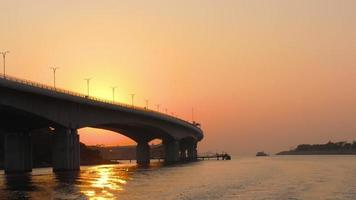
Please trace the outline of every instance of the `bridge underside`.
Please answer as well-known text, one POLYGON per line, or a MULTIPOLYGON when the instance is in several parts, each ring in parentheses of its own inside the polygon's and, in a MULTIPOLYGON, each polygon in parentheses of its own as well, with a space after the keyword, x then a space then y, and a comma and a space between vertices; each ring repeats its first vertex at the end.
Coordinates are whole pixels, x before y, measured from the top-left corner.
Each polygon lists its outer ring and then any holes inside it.
POLYGON ((2 130, 8 132, 20 132, 33 130, 45 127, 48 127, 54 124, 47 120, 32 114, 25 112, 6 106, 0 106, 0 123, 1 121, 0 130, 2 130))
MULTIPOLYGON (((32 170, 32 152, 31 135, 32 131, 43 128, 54 127, 52 150, 53 158, 52 163, 54 171, 64 171, 79 170, 80 166, 80 151, 79 136, 76 128, 69 128, 42 117, 7 106, 0 106, 0 134, 4 135, 5 159, 5 173, 11 173, 28 172, 32 170)), ((198 142, 193 138, 185 138, 180 140, 176 140, 167 132, 155 127, 149 126, 144 126, 137 124, 121 124, 107 123, 109 124, 96 125, 91 127, 113 131, 124 135, 132 139, 137 142, 136 156, 138 164, 148 164, 150 161, 150 147, 148 143, 154 139, 161 139, 165 148, 165 163, 175 163, 179 161, 187 161, 196 160, 197 154, 196 148, 198 142)))
POLYGON ((108 130, 119 133, 128 137, 138 143, 141 142, 148 142, 155 139, 169 140, 173 140, 174 138, 170 136, 169 135, 169 134, 159 129, 152 127, 143 126, 131 124, 132 125, 126 124, 104 124, 106 125, 101 125, 93 126, 93 128, 108 130))

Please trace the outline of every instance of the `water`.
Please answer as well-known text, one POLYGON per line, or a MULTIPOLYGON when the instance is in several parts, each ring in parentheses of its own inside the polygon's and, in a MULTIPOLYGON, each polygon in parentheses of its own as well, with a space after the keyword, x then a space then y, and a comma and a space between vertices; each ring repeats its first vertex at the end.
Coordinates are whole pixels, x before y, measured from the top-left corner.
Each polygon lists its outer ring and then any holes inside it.
POLYGON ((187 200, 192 199, 196 200, 203 199, 251 199, 255 200, 296 199, 356 199, 356 156, 281 156, 279 157, 256 157, 236 158, 230 161, 204 161, 181 165, 165 167, 155 164, 148 168, 137 168, 133 165, 128 164, 95 166, 83 167, 79 173, 52 173, 51 168, 35 169, 30 175, 14 175, 8 176, 0 171, 0 199, 137 199, 178 199, 187 200))

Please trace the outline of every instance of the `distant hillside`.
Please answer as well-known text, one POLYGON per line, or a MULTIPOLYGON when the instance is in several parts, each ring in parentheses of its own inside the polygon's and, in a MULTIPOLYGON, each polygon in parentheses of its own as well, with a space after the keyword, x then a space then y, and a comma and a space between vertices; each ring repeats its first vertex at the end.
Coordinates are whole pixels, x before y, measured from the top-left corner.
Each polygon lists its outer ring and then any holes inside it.
POLYGON ((334 143, 330 141, 328 143, 324 144, 302 144, 297 146, 297 148, 287 151, 283 151, 276 154, 278 155, 351 155, 356 154, 356 141, 351 142, 353 143, 342 142, 338 142, 334 143))

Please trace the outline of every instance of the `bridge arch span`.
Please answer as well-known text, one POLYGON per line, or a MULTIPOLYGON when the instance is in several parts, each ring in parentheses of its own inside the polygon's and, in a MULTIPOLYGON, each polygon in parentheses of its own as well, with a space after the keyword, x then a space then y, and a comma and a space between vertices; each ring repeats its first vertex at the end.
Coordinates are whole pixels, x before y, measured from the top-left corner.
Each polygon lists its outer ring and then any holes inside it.
MULTIPOLYGON (((123 104, 115 104, 111 102, 90 97, 73 92, 55 88, 34 82, 22 80, 7 76, 6 78, 0 76, 0 119, 11 119, 0 125, 0 129, 29 130, 46 126, 50 126, 55 127, 55 136, 58 142, 58 148, 57 152, 64 152, 58 155, 59 159, 66 162, 57 169, 72 170, 78 170, 79 166, 77 161, 78 157, 75 152, 79 142, 79 137, 77 133, 77 129, 85 127, 101 128, 118 132, 127 136, 138 142, 138 152, 147 152, 148 142, 153 139, 158 138, 162 139, 165 147, 166 156, 166 160, 170 162, 175 162, 179 160, 179 150, 183 158, 188 155, 189 148, 184 148, 179 146, 189 146, 196 149, 196 143, 203 139, 203 132, 197 125, 168 115, 150 110, 123 104), (13 115, 13 113, 21 113, 17 115, 13 115)), ((25 139, 24 140, 21 134, 13 138, 13 146, 21 146, 25 139)), ((16 162, 12 167, 16 170, 24 171, 28 169, 28 164, 19 166, 16 162)), ((17 156, 12 160, 22 159, 24 150, 23 148, 20 153, 13 149, 17 156)), ((147 154, 143 153, 143 160, 147 159, 147 154)))
POLYGON ((47 118, 46 116, 42 116, 35 113, 26 111, 16 108, 9 106, 0 106, 0 119, 1 123, 0 130, 4 131, 5 132, 30 132, 38 129, 51 127, 62 126, 64 126, 52 120, 47 118))

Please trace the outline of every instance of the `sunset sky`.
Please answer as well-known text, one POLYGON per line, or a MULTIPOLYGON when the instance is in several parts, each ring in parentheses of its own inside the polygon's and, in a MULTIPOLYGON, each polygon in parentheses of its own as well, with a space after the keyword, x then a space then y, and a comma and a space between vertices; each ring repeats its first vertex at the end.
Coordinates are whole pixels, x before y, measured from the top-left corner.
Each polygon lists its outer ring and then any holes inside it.
MULTIPOLYGON (((111 86, 117 86, 117 101, 131 103, 130 93, 135 93, 135 104, 145 106, 145 99, 149 99, 152 108, 157 104, 184 119, 191 120, 191 111, 194 106, 196 120, 202 123, 205 136, 199 147, 199 151, 226 151, 236 154, 250 154, 261 150, 272 152, 288 149, 302 143, 324 143, 328 141, 349 140, 356 139, 356 1, 352 0, 186 0, 179 1, 159 0, 142 1, 90 0, 62 1, 42 0, 0 0, 0 50, 12 51, 7 57, 7 74, 52 85, 53 77, 49 67, 60 67, 57 74, 57 86, 63 88, 86 93, 86 83, 83 78, 92 77, 90 93, 94 96, 108 99, 112 98, 111 86)), ((131 143, 128 139, 115 133, 100 130, 84 129, 80 131, 82 142, 89 144, 123 145, 131 143)))

